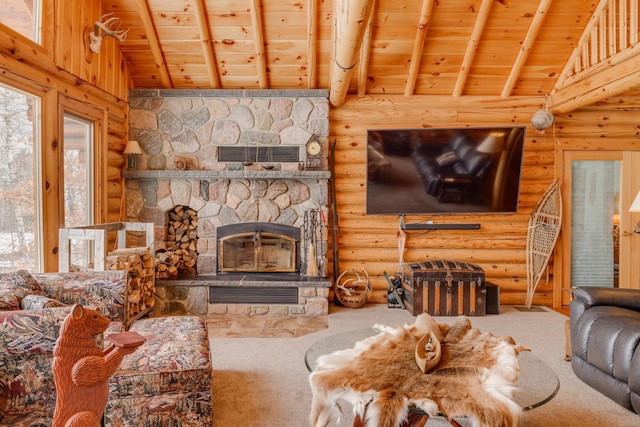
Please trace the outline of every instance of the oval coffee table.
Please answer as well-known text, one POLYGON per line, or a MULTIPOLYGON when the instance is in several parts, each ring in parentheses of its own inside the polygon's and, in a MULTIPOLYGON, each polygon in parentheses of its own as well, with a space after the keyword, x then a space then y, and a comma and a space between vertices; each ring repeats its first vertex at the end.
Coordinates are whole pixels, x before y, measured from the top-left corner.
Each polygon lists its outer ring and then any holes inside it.
MULTIPOLYGON (((520 352, 518 358, 520 370, 518 380, 515 385, 519 389, 513 400, 521 406, 524 411, 530 410, 546 403, 552 399, 558 392, 560 383, 557 375, 550 366, 529 352, 520 352)), ((315 369, 317 359, 322 355, 354 347, 355 343, 379 333, 373 329, 367 328, 346 331, 323 338, 312 345, 305 354, 305 362, 310 372, 315 369)), ((421 410, 414 408, 409 411, 415 414, 424 414, 421 410)))

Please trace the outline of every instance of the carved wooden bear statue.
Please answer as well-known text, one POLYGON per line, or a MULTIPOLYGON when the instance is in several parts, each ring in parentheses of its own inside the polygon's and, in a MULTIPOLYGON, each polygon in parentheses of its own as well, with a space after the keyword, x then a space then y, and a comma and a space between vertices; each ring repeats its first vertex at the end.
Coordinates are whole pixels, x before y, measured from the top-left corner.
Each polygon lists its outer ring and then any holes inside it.
POLYGON ((77 426, 90 427, 99 427, 105 409, 108 396, 108 380, 118 367, 124 356, 135 351, 137 346, 111 347, 104 352, 92 338, 105 331, 109 324, 109 319, 103 316, 96 311, 76 304, 63 322, 54 349, 54 358, 52 368, 57 392, 57 396, 52 427, 73 427, 77 426))

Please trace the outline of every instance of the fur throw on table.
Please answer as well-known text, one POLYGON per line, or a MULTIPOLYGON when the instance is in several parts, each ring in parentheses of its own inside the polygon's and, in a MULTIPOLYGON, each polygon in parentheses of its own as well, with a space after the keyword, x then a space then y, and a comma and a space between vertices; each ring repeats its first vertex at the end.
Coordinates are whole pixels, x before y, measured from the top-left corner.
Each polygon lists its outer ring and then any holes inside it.
POLYGON ((411 405, 432 416, 440 414, 450 418, 468 416, 474 426, 492 427, 517 426, 522 411, 519 405, 512 400, 518 375, 518 353, 526 349, 518 344, 510 337, 497 337, 473 328, 468 318, 460 316, 451 325, 438 323, 427 313, 417 316, 415 323, 396 328, 375 326, 381 333, 356 343, 355 347, 319 357, 316 368, 309 377, 313 396, 310 420, 313 427, 327 426, 339 422, 341 412, 338 401, 342 398, 353 405, 354 415, 365 421, 367 426, 390 427, 400 426, 407 418, 411 405), (419 369, 414 354, 418 340, 431 331, 441 342, 441 360, 427 375, 419 369))

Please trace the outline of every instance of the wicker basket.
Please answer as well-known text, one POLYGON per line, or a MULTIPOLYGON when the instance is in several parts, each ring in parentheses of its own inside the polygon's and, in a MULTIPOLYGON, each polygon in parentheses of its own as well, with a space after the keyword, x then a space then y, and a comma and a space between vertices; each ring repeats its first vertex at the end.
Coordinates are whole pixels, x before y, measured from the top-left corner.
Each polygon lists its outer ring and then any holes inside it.
POLYGON ((336 296, 339 302, 346 307, 351 308, 360 308, 364 306, 369 299, 372 290, 369 281, 368 273, 363 269, 363 275, 362 277, 355 269, 347 270, 340 275, 337 280, 335 286, 335 290, 336 296))

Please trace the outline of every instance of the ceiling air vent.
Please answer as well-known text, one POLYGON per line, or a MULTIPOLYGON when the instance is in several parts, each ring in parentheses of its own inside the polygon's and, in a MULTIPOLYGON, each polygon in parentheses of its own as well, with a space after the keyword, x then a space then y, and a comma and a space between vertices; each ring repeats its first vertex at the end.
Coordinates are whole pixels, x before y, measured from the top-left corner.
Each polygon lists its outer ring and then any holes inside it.
POLYGON ((258 163, 263 162, 275 162, 279 163, 288 162, 299 162, 299 157, 300 147, 296 145, 288 146, 222 146, 218 147, 218 161, 223 162, 241 162, 245 163, 254 162, 258 163))

